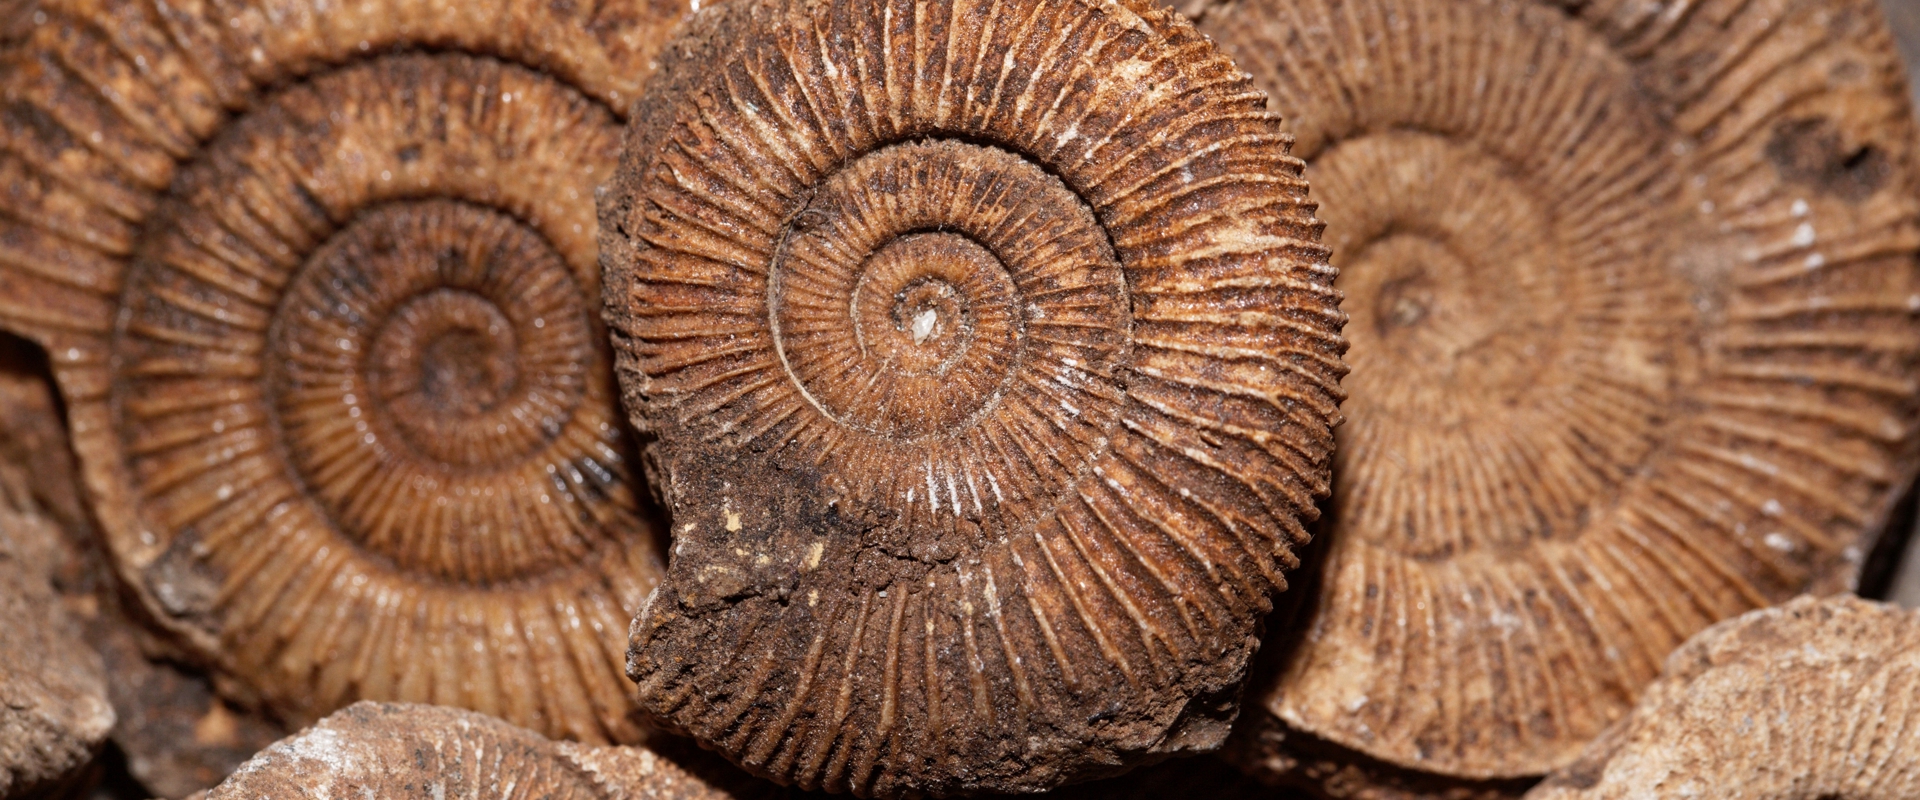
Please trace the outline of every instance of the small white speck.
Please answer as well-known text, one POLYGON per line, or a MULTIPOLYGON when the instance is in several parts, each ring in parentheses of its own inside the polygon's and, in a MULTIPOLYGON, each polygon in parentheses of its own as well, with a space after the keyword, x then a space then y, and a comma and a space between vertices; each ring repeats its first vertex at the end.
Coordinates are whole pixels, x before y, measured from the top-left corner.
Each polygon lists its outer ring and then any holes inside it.
POLYGON ((1809 204, 1803 199, 1795 199, 1791 205, 1790 212, 1794 217, 1805 217, 1809 212, 1809 204))
POLYGON ((1790 539, 1782 534, 1777 532, 1773 532, 1766 535, 1763 540, 1766 545, 1780 552, 1791 552, 1794 548, 1794 542, 1790 539))
POLYGON ((501 95, 501 101, 504 103, 512 103, 514 99, 512 92, 503 92, 501 95))
POLYGON ((380 176, 383 181, 392 181, 392 176, 391 171, 387 170, 381 170, 380 176))
POLYGON ((1803 247, 1812 244, 1815 240, 1815 232, 1811 223, 1802 223, 1796 229, 1791 240, 1792 245, 1798 247, 1803 247))
POLYGON ((1715 204, 1710 200, 1702 200, 1699 204, 1699 212, 1702 214, 1711 214, 1715 209, 1715 204))
POLYGON ((1816 252, 1808 255, 1805 259, 1804 264, 1807 269, 1817 269, 1825 264, 1825 258, 1823 254, 1816 252))
POLYGON ((934 326, 937 320, 937 313, 932 309, 926 309, 919 312, 914 318, 911 325, 913 338, 916 345, 924 343, 932 334, 934 326))
POLYGON ((1768 499, 1761 505, 1761 512, 1769 516, 1778 516, 1782 514, 1784 509, 1781 503, 1776 499, 1768 499))
POLYGON ((535 318, 533 321, 533 326, 537 329, 542 329, 545 325, 544 318, 535 318))

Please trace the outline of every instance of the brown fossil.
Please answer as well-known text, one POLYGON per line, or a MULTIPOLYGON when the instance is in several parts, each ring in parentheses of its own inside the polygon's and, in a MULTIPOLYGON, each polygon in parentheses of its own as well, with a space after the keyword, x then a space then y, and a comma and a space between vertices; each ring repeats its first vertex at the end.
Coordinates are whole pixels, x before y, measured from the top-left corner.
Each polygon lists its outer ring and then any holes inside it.
POLYGON ((658 0, 588 3, 385 0, 170 3, 39 2, 28 33, 0 56, 0 325, 34 339, 50 353, 95 515, 116 573, 187 654, 213 668, 224 691, 298 723, 362 697, 430 701, 485 710, 553 735, 597 741, 637 738, 619 636, 659 575, 656 532, 636 484, 598 315, 592 191, 615 164, 622 118, 682 6, 658 0))
MULTIPOLYGON (((107 737, 116 720, 107 696, 107 680, 100 656, 85 643, 79 626, 65 610, 49 581, 63 543, 53 519, 39 508, 31 493, 31 480, 19 462, 0 463, 0 797, 29 797, 52 792, 77 776, 107 737)), ((12 411, 10 398, 0 394, 0 411, 12 411)), ((10 430, 5 442, 14 442, 10 430)))
POLYGON ((1774 800, 1891 800, 1920 796, 1920 719, 1920 612, 1842 596, 1828 599, 1802 598, 1775 608, 1758 610, 1706 629, 1669 657, 1664 671, 1631 714, 1590 745, 1575 763, 1557 772, 1526 796, 1531 800, 1601 800, 1608 798, 1733 796, 1774 800))
POLYGON ((598 798, 602 800, 730 800, 732 796, 709 785, 651 751, 637 747, 606 747, 556 742, 482 714, 438 706, 361 702, 350 706, 261 752, 208 794, 206 800, 240 800, 347 797, 492 798, 598 798))
POLYGON ((43 353, 23 339, 0 333, 0 498, 0 514, 10 535, 13 545, 22 545, 33 573, 49 579, 67 615, 79 625, 81 645, 98 652, 105 669, 107 696, 115 715, 111 738, 132 777, 157 796, 178 798, 209 788, 254 753, 287 733, 260 713, 238 708, 215 696, 206 675, 166 660, 170 648, 128 617, 125 602, 102 559, 97 535, 81 497, 80 482, 50 371, 43 353))
POLYGON ((1443 0, 1247 0, 1208 7, 1200 25, 1251 71, 1298 138, 1346 296, 1353 365, 1328 517, 1324 582, 1274 683, 1253 688, 1254 703, 1290 727, 1390 765, 1479 780, 1536 775, 1560 765, 1629 707, 1671 649, 1711 622, 1805 592, 1846 589, 1915 461, 1920 328, 1913 123, 1901 72, 1878 13, 1867 0, 1701 0, 1694 2, 1443 0))
POLYGON ((1337 298, 1290 142, 1245 76, 1180 17, 1140 1, 896 2, 728 2, 690 17, 638 106, 621 168, 602 201, 602 257, 624 401, 659 441, 651 450, 677 526, 667 579, 635 623, 628 668, 650 713, 777 781, 865 794, 1031 791, 1218 744, 1235 709, 1254 635, 1323 491, 1343 369, 1337 298))

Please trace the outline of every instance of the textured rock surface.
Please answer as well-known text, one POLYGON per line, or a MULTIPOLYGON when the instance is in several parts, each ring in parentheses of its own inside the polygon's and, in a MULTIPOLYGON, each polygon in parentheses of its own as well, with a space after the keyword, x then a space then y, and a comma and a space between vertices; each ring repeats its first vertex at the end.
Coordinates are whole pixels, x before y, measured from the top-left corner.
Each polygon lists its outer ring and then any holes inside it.
POLYGON ((1613 798, 1733 796, 1774 800, 1890 800, 1920 796, 1920 619, 1920 613, 1845 596, 1822 600, 1808 597, 1721 623, 1697 635, 1668 659, 1664 672, 1629 716, 1586 749, 1577 762, 1555 773, 1527 796, 1531 800, 1598 800, 1613 798))
POLYGON ((0 797, 15 797, 52 789, 81 769, 107 737, 116 717, 108 701, 105 671, 99 655, 88 646, 47 579, 61 535, 50 519, 34 508, 17 464, 0 464, 0 797))
POLYGON ((63 0, 38 3, 25 36, 0 54, 0 326, 33 338, 49 351, 108 558, 144 616, 160 622, 177 652, 212 669, 223 693, 300 723, 358 698, 409 699, 479 707, 557 736, 596 741, 638 739, 620 636, 660 572, 657 532, 618 412, 598 311, 592 191, 616 163, 621 118, 683 5, 669 2, 463 4, 421 0, 116 3, 63 0))
POLYGON ((1202 27, 1250 71, 1296 134, 1344 291, 1353 368, 1325 529, 1330 543, 1321 589, 1285 665, 1248 701, 1292 728, 1386 765, 1479 780, 1537 775, 1562 764, 1630 706, 1671 649, 1711 622, 1808 591, 1846 590, 1915 465, 1920 356, 1920 282, 1913 120, 1901 68, 1872 0, 1705 0, 1685 3, 1404 0, 1249 0, 1200 6, 1202 27))
POLYGON ((478 800, 485 798, 524 798, 630 800, 732 800, 733 796, 711 786, 647 749, 635 747, 598 747, 551 740, 485 715, 445 707, 364 702, 350 706, 263 751, 208 793, 205 800, 287 800, 291 798, 387 797, 478 800))
POLYGON ((1033 791, 1221 741, 1258 627, 1324 490, 1343 349, 1329 270, 1288 139, 1243 75, 1181 19, 1141 1, 1029 0, 1009 3, 731 2, 691 17, 638 107, 623 166, 602 204, 602 255, 626 403, 660 440, 651 452, 677 526, 668 580, 635 624, 628 669, 650 713, 780 782, 867 794, 1033 791))

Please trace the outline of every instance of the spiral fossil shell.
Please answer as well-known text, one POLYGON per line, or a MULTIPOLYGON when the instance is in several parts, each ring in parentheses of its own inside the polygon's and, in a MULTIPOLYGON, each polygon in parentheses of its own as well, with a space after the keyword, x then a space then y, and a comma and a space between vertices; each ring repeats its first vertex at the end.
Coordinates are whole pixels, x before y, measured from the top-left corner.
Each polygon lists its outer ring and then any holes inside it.
POLYGON ((550 798, 554 800, 728 800, 729 795, 710 786, 651 751, 636 747, 600 747, 553 741, 478 713, 437 706, 360 702, 261 752, 206 795, 207 800, 367 797, 496 798, 550 798))
POLYGON ((638 107, 623 165, 602 202, 602 256, 624 400, 650 430, 677 526, 667 579, 636 622, 628 662, 647 711, 762 774, 801 786, 869 794, 1029 791, 1220 741, 1256 631, 1322 493, 1343 368, 1336 297, 1290 142, 1242 73, 1177 16, 1140 2, 1037 1, 1008 3, 732 2, 701 11, 688 21, 638 107))
POLYGON ((1775 608, 1758 610, 1706 629, 1669 657, 1665 670, 1632 713, 1586 749, 1578 761, 1553 775, 1526 796, 1531 800, 1601 800, 1605 798, 1737 796, 1773 800, 1892 800, 1920 795, 1920 740, 1915 737, 1916 698, 1920 698, 1920 613, 1845 596, 1826 599, 1804 597, 1775 608))
POLYGON ((1319 597, 1276 682, 1253 695, 1284 724, 1392 765, 1475 779, 1537 775, 1570 760, 1580 745, 1626 711, 1671 648, 1710 623, 1802 592, 1845 589, 1915 462, 1920 296, 1912 121, 1898 62, 1874 7, 1859 0, 1692 0, 1674 3, 1387 0, 1248 1, 1209 10, 1200 25, 1252 73, 1297 135, 1347 300, 1353 369, 1326 527, 1330 546, 1319 597))
POLYGON ((452 4, 430 0, 73 3, 40 2, 28 36, 4 52, 0 149, 0 322, 46 347, 69 406, 74 441, 114 566, 150 612, 234 692, 300 722, 360 698, 430 701, 485 710, 552 735, 597 741, 637 738, 618 639, 659 574, 656 532, 634 475, 598 314, 592 192, 616 163, 621 119, 682 7, 670 2, 452 4))

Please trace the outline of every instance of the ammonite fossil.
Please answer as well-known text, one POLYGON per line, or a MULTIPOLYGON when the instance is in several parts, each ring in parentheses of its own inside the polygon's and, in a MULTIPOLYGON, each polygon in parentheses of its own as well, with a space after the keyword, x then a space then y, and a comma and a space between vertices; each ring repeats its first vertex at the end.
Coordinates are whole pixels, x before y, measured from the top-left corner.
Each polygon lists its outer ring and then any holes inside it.
POLYGON ((556 742, 482 714, 438 706, 360 702, 339 711, 310 728, 267 748, 206 795, 207 800, 240 800, 353 797, 492 798, 548 798, 554 800, 728 800, 731 796, 710 786, 651 751, 637 747, 597 747, 568 742, 556 742))
POLYGON ((1288 119, 1324 215, 1349 314, 1353 369, 1328 518, 1324 582, 1275 683, 1255 689, 1256 703, 1293 728, 1389 764, 1479 780, 1536 775, 1560 765, 1630 705, 1670 650, 1708 623, 1808 591, 1845 589, 1915 465, 1920 356, 1920 280, 1913 126, 1904 80, 1877 11, 1865 0, 1703 0, 1671 3, 1472 0, 1250 0, 1210 9, 1201 23, 1272 95, 1272 109, 1288 119))
POLYGON ((45 346, 68 404, 75 449, 116 571, 190 655, 212 666, 225 689, 299 723, 362 697, 428 701, 489 711, 552 735, 595 741, 637 738, 619 636, 659 575, 657 547, 618 414, 599 315, 592 192, 617 161, 621 120, 681 7, 661 2, 459 4, 429 0, 73 3, 40 2, 28 37, 4 53, 0 138, 0 322, 45 346))
POLYGON ((1598 800, 1614 798, 1727 796, 1771 800, 1892 800, 1920 796, 1920 707, 1920 613, 1843 596, 1823 600, 1807 597, 1714 625, 1671 654, 1664 671, 1632 713, 1586 749, 1578 761, 1553 775, 1526 796, 1532 800, 1598 800))
POLYGON ((863 794, 1030 791, 1217 744, 1234 712, 1253 638, 1322 494, 1343 369, 1337 298, 1289 139, 1244 74, 1177 15, 1137 1, 863 2, 728 2, 690 17, 636 110, 622 166, 602 201, 602 257, 624 401, 659 438, 652 451, 676 525, 667 579, 635 623, 628 668, 651 715, 779 781, 863 794))

